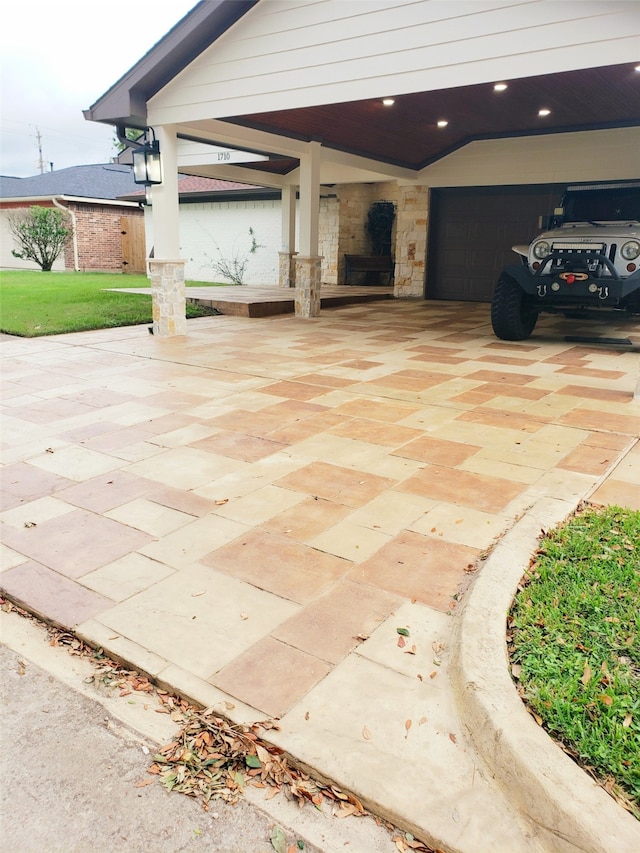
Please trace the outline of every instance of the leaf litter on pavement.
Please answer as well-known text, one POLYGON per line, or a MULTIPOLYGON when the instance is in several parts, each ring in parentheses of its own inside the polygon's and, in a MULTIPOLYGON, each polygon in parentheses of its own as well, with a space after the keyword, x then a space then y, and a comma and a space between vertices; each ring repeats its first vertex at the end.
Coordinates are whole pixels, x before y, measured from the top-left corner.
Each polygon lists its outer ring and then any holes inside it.
MULTIPOLYGON (((165 713, 182 726, 171 742, 162 747, 154 754, 148 771, 150 778, 136 781, 135 788, 144 788, 158 779, 168 790, 183 793, 200 801, 207 811, 212 800, 220 799, 232 805, 240 801, 247 786, 265 789, 265 798, 269 800, 280 793, 303 808, 308 802, 321 811, 326 804, 335 818, 359 817, 370 814, 355 795, 343 791, 329 782, 321 782, 291 763, 284 751, 262 739, 261 732, 280 729, 276 720, 268 719, 248 725, 231 723, 216 707, 203 710, 177 695, 159 688, 146 676, 106 656, 102 648, 93 648, 70 632, 56 626, 44 624, 33 615, 0 595, 0 609, 13 612, 44 627, 48 634, 50 646, 65 647, 69 654, 89 659, 96 673, 85 680, 101 691, 118 691, 120 698, 142 693, 147 701, 143 706, 158 713, 165 713)), ((409 833, 399 830, 390 822, 372 814, 374 821, 392 833, 391 841, 400 853, 414 850, 420 853, 444 853, 439 849, 430 847, 409 833)), ((278 853, 281 839, 276 824, 270 841, 278 853)), ((226 711, 235 707, 228 702, 220 704, 226 711)), ((408 734, 410 721, 405 726, 408 734)))

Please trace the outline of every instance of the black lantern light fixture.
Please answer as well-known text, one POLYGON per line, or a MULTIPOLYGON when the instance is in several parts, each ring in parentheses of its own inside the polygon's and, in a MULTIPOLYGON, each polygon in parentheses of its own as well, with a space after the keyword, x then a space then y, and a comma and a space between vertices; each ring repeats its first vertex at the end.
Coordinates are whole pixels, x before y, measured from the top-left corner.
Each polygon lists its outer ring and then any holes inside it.
POLYGON ((135 148, 132 152, 134 183, 146 186, 158 185, 162 183, 162 171, 159 142, 155 139, 155 134, 152 128, 147 128, 147 132, 151 132, 152 138, 139 147, 135 148))

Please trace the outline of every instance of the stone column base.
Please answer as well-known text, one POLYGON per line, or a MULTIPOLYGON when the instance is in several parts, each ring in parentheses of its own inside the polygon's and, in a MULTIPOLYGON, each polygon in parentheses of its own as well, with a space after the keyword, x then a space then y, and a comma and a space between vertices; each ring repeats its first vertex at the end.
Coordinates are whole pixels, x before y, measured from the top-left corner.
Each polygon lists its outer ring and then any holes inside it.
POLYGON ((279 287, 295 287, 296 279, 296 263, 295 259, 297 254, 296 252, 281 251, 279 253, 279 278, 278 283, 279 287))
POLYGON ((296 261, 295 316, 309 318, 319 316, 320 312, 321 266, 322 258, 317 256, 297 256, 296 261))
POLYGON ((153 310, 153 334, 160 337, 168 337, 186 335, 187 331, 186 318, 186 305, 184 276, 185 260, 168 260, 149 258, 148 263, 152 290, 153 310))

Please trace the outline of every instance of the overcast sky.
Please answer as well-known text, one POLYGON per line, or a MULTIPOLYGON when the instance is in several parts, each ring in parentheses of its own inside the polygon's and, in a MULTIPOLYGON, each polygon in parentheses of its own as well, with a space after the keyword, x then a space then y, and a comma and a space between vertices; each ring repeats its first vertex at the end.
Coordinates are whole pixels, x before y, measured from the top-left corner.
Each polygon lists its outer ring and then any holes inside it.
POLYGON ((135 0, 107 3, 102 0, 13 0, 4 4, 0 17, 1 94, 0 109, 0 174, 21 177, 38 174, 40 157, 37 135, 41 135, 42 159, 48 172, 51 161, 55 170, 77 165, 108 162, 116 153, 113 141, 115 133, 111 126, 85 121, 81 111, 89 107, 127 71, 196 4, 198 0, 135 0))

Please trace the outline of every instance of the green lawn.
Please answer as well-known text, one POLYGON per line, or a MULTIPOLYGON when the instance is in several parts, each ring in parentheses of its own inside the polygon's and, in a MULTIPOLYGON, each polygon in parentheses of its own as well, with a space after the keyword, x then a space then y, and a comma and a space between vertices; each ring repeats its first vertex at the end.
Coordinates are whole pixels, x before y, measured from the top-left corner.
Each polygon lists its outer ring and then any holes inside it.
POLYGON ((623 798, 638 818, 640 812, 640 512, 610 506, 601 510, 587 509, 545 536, 523 586, 515 600, 509 620, 510 654, 519 692, 538 720, 583 765, 591 769, 607 789, 623 798))
MULTIPOLYGON (((0 271, 0 331, 14 335, 29 337, 148 323, 152 321, 150 282, 145 275, 127 275, 104 273, 44 272, 34 271, 0 271), (108 288, 144 288, 149 288, 149 295, 109 292, 108 288)), ((209 315, 210 310, 187 304, 187 318, 209 315)), ((215 286, 211 283, 188 282, 187 286, 203 285, 215 286)))

